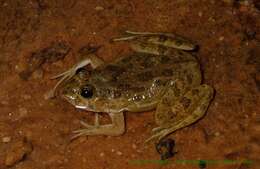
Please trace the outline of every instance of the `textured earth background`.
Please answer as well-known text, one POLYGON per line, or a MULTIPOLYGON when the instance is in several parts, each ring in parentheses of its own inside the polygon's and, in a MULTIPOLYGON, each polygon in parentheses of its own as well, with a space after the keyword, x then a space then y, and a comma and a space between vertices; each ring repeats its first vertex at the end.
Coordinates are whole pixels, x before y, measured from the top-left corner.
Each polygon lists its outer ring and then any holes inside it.
MULTIPOLYGON (((128 169, 142 168, 147 169, 191 169, 199 168, 198 164, 194 164, 189 160, 210 160, 214 162, 205 166, 210 169, 256 169, 260 164, 259 160, 260 150, 260 69, 260 2, 256 0, 137 0, 80 0, 0 0, 0 168, 27 169, 113 169, 121 168, 128 169), (175 150, 176 154, 167 165, 157 164, 160 157, 153 144, 143 145, 144 140, 151 135, 150 131, 155 125, 152 112, 126 114, 127 130, 124 135, 117 137, 95 136, 80 138, 70 142, 71 131, 80 128, 80 120, 92 121, 93 113, 78 110, 60 98, 52 99, 47 98, 48 91, 54 87, 56 80, 50 80, 50 77, 66 70, 80 59, 89 48, 100 46, 97 54, 107 62, 130 52, 126 43, 111 43, 110 39, 121 35, 126 30, 141 31, 174 32, 190 39, 201 47, 196 54, 200 62, 204 78, 204 83, 214 86, 216 92, 215 99, 211 104, 205 117, 197 123, 169 136, 176 141, 175 150), (226 160, 234 160, 232 164, 226 160), (179 162, 186 159, 186 163, 179 162), (247 159, 247 163, 240 162, 247 159)), ((102 121, 107 121, 107 117, 103 116, 102 121)))

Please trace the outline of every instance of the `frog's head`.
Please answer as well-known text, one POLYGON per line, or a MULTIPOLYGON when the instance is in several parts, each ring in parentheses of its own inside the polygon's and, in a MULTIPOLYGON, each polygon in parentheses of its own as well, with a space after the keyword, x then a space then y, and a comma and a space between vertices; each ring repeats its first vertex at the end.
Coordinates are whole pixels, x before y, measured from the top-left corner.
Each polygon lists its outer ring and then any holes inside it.
POLYGON ((80 72, 76 74, 73 77, 65 83, 63 85, 60 91, 61 96, 66 100, 77 108, 95 112, 117 112, 121 110, 124 102, 122 102, 122 104, 118 102, 118 96, 116 99, 114 94, 109 91, 105 90, 100 86, 90 80, 89 81, 89 77, 86 77, 86 72, 80 72))
POLYGON ((79 69, 74 76, 73 75, 70 79, 63 83, 63 85, 60 91, 61 96, 66 100, 76 107, 78 108, 94 111, 91 105, 90 107, 88 101, 90 100, 94 101, 96 97, 95 94, 95 87, 88 82, 88 72, 84 69, 79 69))
POLYGON ((93 107, 94 100, 98 97, 95 96, 95 89, 92 85, 88 84, 80 84, 77 80, 73 79, 70 82, 65 85, 64 86, 61 93, 63 98, 64 98, 73 105, 77 108, 79 108, 91 111, 96 111, 93 107))

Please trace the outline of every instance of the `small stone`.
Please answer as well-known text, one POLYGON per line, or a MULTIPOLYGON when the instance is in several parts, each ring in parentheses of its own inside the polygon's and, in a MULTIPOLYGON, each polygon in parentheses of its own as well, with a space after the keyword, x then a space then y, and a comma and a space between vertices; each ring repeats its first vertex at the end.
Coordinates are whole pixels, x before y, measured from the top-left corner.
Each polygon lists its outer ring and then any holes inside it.
POLYGON ((8 101, 4 100, 3 99, 0 103, 3 105, 8 105, 10 103, 8 101))
POLYGON ((96 6, 95 9, 96 11, 100 11, 104 10, 104 7, 100 6, 96 6))
POLYGON ((132 144, 132 148, 135 149, 137 148, 137 145, 136 144, 132 144))
POLYGON ((55 97, 54 91, 52 90, 51 90, 47 92, 43 95, 44 99, 44 100, 48 100, 55 97))
POLYGON ((43 71, 42 69, 36 69, 38 70, 34 71, 32 75, 33 79, 42 79, 43 77, 44 72, 43 71))
POLYGON ((111 149, 111 152, 115 152, 115 150, 113 149, 111 149))
POLYGON ((100 153, 100 157, 102 157, 106 154, 103 152, 102 152, 100 153))
POLYGON ((203 15, 204 14, 200 11, 198 14, 199 17, 202 17, 203 15))
POLYGON ((122 152, 118 151, 115 153, 120 156, 123 154, 122 152))
POLYGON ((31 99, 31 95, 26 94, 22 95, 22 96, 24 100, 28 100, 31 99))
POLYGON ((224 36, 220 36, 222 37, 219 37, 219 41, 223 41, 224 40, 224 36))
POLYGON ((215 132, 214 135, 216 137, 220 136, 220 132, 215 132))
POLYGON ((13 143, 7 151, 6 153, 5 164, 6 166, 10 167, 23 160, 25 160, 26 156, 29 155, 32 151, 32 145, 31 143, 24 139, 20 140, 18 140, 13 143))
POLYGON ((29 111, 25 108, 21 107, 19 109, 19 113, 20 117, 24 117, 27 116, 28 112, 29 111))
POLYGON ((5 137, 3 137, 2 140, 3 143, 7 143, 11 141, 11 137, 7 136, 5 137))

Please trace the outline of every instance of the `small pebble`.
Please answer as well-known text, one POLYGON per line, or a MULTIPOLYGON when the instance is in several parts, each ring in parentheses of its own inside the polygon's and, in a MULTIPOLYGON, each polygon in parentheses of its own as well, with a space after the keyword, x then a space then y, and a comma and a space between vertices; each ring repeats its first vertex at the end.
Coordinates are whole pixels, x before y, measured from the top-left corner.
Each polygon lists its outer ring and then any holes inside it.
POLYGON ((219 104, 218 102, 215 102, 214 105, 215 106, 217 107, 219 104))
POLYGON ((111 152, 115 152, 115 150, 113 149, 111 149, 111 152))
POLYGON ((100 157, 102 157, 106 154, 103 152, 102 152, 100 153, 100 157))
POLYGON ((20 107, 19 109, 19 113, 20 117, 24 117, 28 114, 28 110, 26 108, 20 107))
POLYGON ((220 132, 215 132, 214 135, 216 137, 220 136, 220 132))
POLYGON ((203 13, 200 11, 198 14, 199 17, 202 17, 203 13))
POLYGON ((20 140, 17 140, 10 145, 11 146, 7 149, 6 154, 5 160, 4 162, 7 167, 11 167, 20 162, 26 160, 26 157, 32 152, 33 148, 31 143, 24 139, 20 140))
POLYGON ((8 105, 10 103, 8 101, 4 100, 3 99, 0 103, 3 105, 8 105))
POLYGON ((137 148, 136 144, 132 144, 132 148, 135 149, 137 148))
POLYGON ((104 10, 104 7, 100 6, 96 6, 95 9, 96 11, 100 11, 104 10))
POLYGON ((223 41, 224 40, 224 36, 220 36, 222 37, 219 37, 219 41, 223 41))
POLYGON ((51 91, 47 91, 44 95, 43 94, 44 100, 48 100, 54 97, 54 91, 53 90, 49 90, 51 91))
POLYGON ((3 137, 2 140, 3 143, 7 143, 11 141, 11 137, 7 136, 5 137, 3 137))
POLYGON ((118 151, 115 153, 120 156, 123 154, 122 152, 118 151))
POLYGON ((38 70, 34 71, 32 75, 33 79, 42 79, 44 74, 43 70, 41 69, 36 69, 38 70))
POLYGON ((28 100, 31 99, 31 95, 26 94, 22 95, 22 96, 24 100, 28 100))

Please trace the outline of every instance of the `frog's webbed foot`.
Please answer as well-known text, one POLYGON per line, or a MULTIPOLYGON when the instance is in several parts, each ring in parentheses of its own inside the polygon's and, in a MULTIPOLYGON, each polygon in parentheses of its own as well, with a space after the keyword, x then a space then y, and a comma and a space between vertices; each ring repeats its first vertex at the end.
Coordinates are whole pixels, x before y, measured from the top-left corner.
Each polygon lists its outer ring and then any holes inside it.
POLYGON ((112 124, 108 124, 102 125, 99 124, 98 115, 98 113, 96 113, 95 117, 95 121, 94 125, 90 125, 86 123, 81 121, 81 124, 86 128, 73 131, 74 135, 75 134, 71 139, 74 139, 80 136, 89 135, 104 135, 115 136, 123 134, 125 130, 124 114, 122 113, 114 113, 116 114, 109 113, 110 118, 111 116, 112 124))
POLYGON ((85 66, 90 64, 93 69, 94 69, 103 64, 104 62, 99 58, 95 55, 94 54, 90 54, 88 57, 79 62, 73 66, 68 70, 51 78, 52 79, 62 78, 57 82, 57 83, 53 89, 51 90, 49 94, 50 98, 55 97, 56 91, 59 86, 63 83, 69 80, 76 74, 77 70, 85 66))
POLYGON ((160 126, 152 130, 154 134, 150 138, 145 141, 148 142, 154 139, 160 140, 176 130, 183 128, 192 124, 197 121, 204 116, 205 113, 213 96, 214 91, 213 88, 204 84, 197 87, 192 88, 191 90, 187 92, 182 96, 181 95, 177 101, 175 97, 174 93, 171 88, 168 90, 159 103, 156 112, 155 117, 156 121, 160 126))
POLYGON ((165 47, 180 49, 185 50, 193 50, 197 47, 194 44, 185 38, 175 34, 171 33, 166 33, 160 32, 156 33, 152 32, 141 32, 125 31, 128 35, 124 37, 116 38, 115 38, 111 40, 115 42, 118 41, 133 41, 132 46, 131 46, 135 51, 156 54, 162 54, 158 51, 165 51, 166 49, 165 47))

